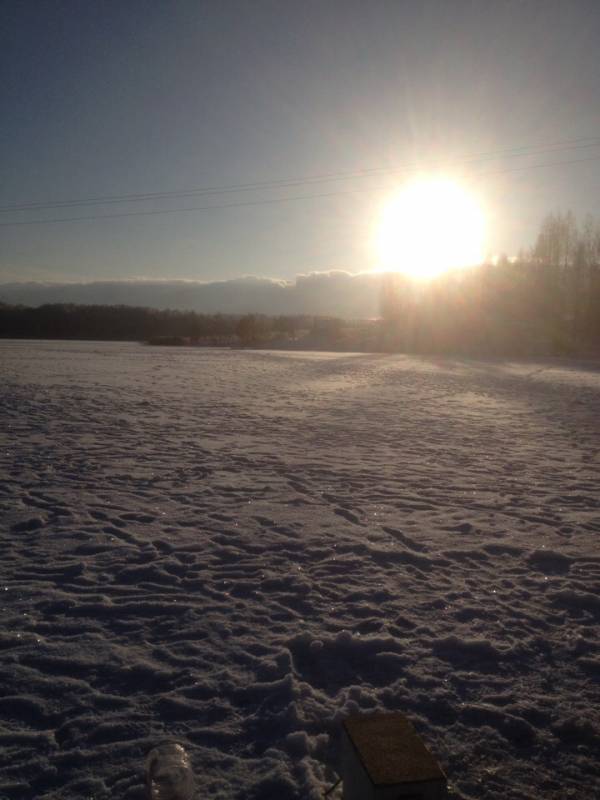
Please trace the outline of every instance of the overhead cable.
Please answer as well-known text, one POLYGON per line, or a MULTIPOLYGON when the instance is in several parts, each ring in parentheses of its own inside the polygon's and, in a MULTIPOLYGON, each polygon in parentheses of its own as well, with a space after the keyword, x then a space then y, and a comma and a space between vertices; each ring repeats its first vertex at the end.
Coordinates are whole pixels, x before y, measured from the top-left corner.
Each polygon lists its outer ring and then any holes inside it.
MULTIPOLYGON (((124 212, 105 214, 82 215, 76 217, 24 220, 5 222, 0 223, 0 227, 53 224, 83 221, 169 214, 195 211, 200 212, 216 211, 226 209, 252 206, 269 205, 300 200, 318 199, 336 196, 349 195, 371 191, 375 188, 389 188, 387 187, 370 187, 369 189, 353 190, 340 190, 328 192, 243 201, 214 205, 197 206, 124 212)), ((600 154, 584 158, 525 165, 479 173, 477 177, 482 177, 531 169, 568 165, 594 161, 600 159, 600 154)))
POLYGON ((38 201, 0 206, 0 213, 22 212, 93 205, 105 205, 147 201, 195 196, 216 195, 283 188, 372 177, 387 173, 391 175, 444 166, 448 167, 470 165, 502 158, 520 158, 570 150, 579 150, 600 147, 600 137, 583 137, 578 139, 565 140, 535 145, 525 145, 509 148, 477 153, 455 160, 427 160, 402 166, 382 166, 352 171, 344 171, 278 179, 235 184, 213 187, 201 187, 174 191, 113 195, 62 200, 38 201))

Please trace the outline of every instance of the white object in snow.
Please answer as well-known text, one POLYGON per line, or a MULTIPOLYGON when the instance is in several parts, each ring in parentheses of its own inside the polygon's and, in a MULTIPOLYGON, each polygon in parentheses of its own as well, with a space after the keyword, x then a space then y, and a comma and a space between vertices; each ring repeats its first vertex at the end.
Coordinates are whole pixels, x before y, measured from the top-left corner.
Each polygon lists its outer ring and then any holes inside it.
POLYGON ((446 776, 409 721, 400 713, 377 713, 365 715, 352 715, 344 721, 342 739, 342 771, 344 800, 435 800, 441 800, 447 797, 447 785, 446 776))
POLYGON ((194 793, 194 777, 188 754, 182 745, 174 742, 166 742, 153 749, 146 758, 146 783, 148 800, 192 800, 194 793))

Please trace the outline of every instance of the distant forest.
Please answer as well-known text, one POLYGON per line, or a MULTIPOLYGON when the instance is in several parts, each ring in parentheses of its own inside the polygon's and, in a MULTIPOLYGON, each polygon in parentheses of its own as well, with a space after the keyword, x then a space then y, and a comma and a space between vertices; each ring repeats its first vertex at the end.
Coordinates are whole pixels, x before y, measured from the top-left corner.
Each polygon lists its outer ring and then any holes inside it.
POLYGON ((129 341, 140 341, 158 345, 255 346, 269 342, 279 341, 283 343, 296 341, 300 335, 305 339, 331 337, 331 332, 349 324, 335 319, 300 315, 271 317, 257 314, 238 315, 220 314, 203 314, 190 311, 167 310, 119 305, 46 304, 35 308, 0 303, 0 338, 24 338, 129 341))
POLYGON ((24 338, 137 341, 159 344, 194 344, 217 345, 238 343, 254 344, 277 335, 291 336, 299 329, 314 328, 315 320, 311 317, 268 317, 261 315, 202 314, 191 311, 167 310, 119 305, 46 304, 35 308, 0 303, 0 338, 24 338))
POLYGON ((351 321, 313 316, 283 316, 210 314, 123 306, 49 304, 35 308, 0 304, 0 337, 145 341, 151 344, 312 348, 316 349, 432 353, 459 353, 471 355, 549 355, 600 354, 600 223, 589 216, 580 226, 571 212, 548 215, 543 223, 534 248, 513 259, 502 257, 495 262, 446 274, 426 285, 419 285, 397 273, 382 274, 380 319, 351 321))

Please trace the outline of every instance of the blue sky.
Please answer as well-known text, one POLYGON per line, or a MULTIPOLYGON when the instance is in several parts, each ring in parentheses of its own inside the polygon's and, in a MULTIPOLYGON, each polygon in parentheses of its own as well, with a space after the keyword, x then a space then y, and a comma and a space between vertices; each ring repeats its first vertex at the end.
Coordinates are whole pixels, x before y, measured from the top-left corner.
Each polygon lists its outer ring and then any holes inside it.
MULTIPOLYGON (((577 1, 420 2, 345 0, 213 1, 33 2, 4 2, 0 37, 1 205, 216 187, 252 182, 453 160, 519 147, 600 135, 600 3, 577 1)), ((216 280, 248 274, 289 279, 299 273, 335 269, 357 272, 373 267, 372 231, 379 207, 394 181, 387 172, 338 182, 146 202, 2 213, 0 223, 265 200, 336 191, 333 196, 221 209, 38 225, 3 226, 0 230, 0 280, 94 280, 138 277, 216 280)), ((515 158, 500 157, 462 167, 465 179, 482 198, 490 217, 489 250, 514 252, 532 242, 543 214, 558 208, 597 213, 600 190, 600 160, 512 172, 516 166, 600 156, 598 147, 515 158)))

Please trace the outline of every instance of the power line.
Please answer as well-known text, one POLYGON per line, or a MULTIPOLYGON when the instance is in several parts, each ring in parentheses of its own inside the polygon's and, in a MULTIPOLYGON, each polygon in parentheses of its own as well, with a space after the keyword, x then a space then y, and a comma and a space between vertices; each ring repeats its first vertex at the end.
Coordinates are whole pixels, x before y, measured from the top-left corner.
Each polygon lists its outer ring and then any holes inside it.
POLYGON ((285 197, 260 200, 243 201, 218 205, 185 207, 168 209, 122 212, 110 214, 90 215, 67 218, 28 220, 0 223, 0 227, 6 227, 14 225, 48 224, 88 220, 104 219, 178 213, 188 211, 207 211, 250 206, 272 204, 296 200, 311 199, 341 195, 352 193, 347 191, 335 191, 333 192, 285 197))
MULTIPOLYGON (((313 194, 300 195, 267 199, 243 201, 218 205, 183 207, 169 209, 123 212, 108 214, 97 214, 66 218, 59 218, 13 221, 0 223, 0 227, 35 225, 42 224, 55 224, 88 220, 108 219, 178 213, 194 211, 203 212, 242 207, 276 204, 298 200, 315 199, 354 194, 365 189, 360 190, 342 190, 313 194)), ((594 161, 600 159, 600 154, 584 158, 525 165, 480 173, 479 176, 493 175, 533 169, 574 164, 594 161)))
POLYGON ((204 187, 185 190, 92 197, 78 199, 31 202, 0 207, 0 213, 23 212, 27 211, 84 206, 116 204, 195 196, 218 195, 268 189, 290 188, 298 186, 370 177, 384 173, 396 173, 421 170, 426 166, 432 167, 437 166, 468 165, 499 158, 520 158, 570 150, 588 149, 600 146, 600 137, 582 137, 577 139, 558 141, 544 144, 528 145, 477 153, 454 161, 427 161, 402 167, 377 167, 353 171, 344 171, 312 175, 303 177, 235 184, 218 187, 204 187))

